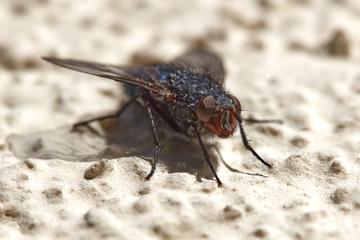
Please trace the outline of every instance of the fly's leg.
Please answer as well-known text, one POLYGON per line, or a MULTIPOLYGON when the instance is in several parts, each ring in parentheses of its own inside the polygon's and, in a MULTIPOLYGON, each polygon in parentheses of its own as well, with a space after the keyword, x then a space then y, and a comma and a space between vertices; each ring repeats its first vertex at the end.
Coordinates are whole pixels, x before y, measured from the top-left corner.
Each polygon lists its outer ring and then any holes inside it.
POLYGON ((272 168, 272 165, 271 165, 262 159, 250 145, 245 132, 242 125, 242 120, 240 116, 236 114, 234 116, 238 122, 242 139, 244 146, 260 161, 265 165, 270 168, 272 168))
POLYGON ((276 123, 280 124, 284 122, 283 121, 278 119, 272 120, 264 120, 250 119, 246 119, 242 118, 242 120, 247 122, 254 123, 276 123))
POLYGON ((229 169, 230 171, 239 173, 253 176, 258 176, 266 178, 269 176, 262 175, 264 174, 254 173, 250 173, 241 171, 231 167, 223 158, 220 151, 219 150, 215 145, 211 145, 211 146, 216 152, 225 166, 225 167, 229 169))
POLYGON ((246 148, 260 161, 265 165, 270 168, 272 168, 272 165, 271 165, 261 158, 256 152, 250 145, 248 140, 246 136, 246 134, 241 123, 241 118, 240 121, 238 119, 240 130, 240 131, 243 143, 246 148))
POLYGON ((88 120, 80 122, 74 124, 71 131, 75 131, 77 127, 87 125, 93 122, 98 121, 99 121, 112 118, 116 118, 119 117, 132 103, 140 96, 135 96, 128 102, 123 106, 114 114, 103 116, 88 120))
POLYGON ((152 160, 152 164, 150 172, 146 177, 145 180, 150 180, 154 173, 158 162, 158 156, 161 150, 163 150, 163 148, 160 143, 158 137, 158 132, 156 126, 152 109, 151 104, 149 101, 148 102, 144 96, 143 100, 144 99, 146 107, 150 121, 153 134, 154 138, 155 149, 154 153, 154 157, 152 160))
POLYGON ((209 154, 208 153, 204 145, 199 133, 196 128, 195 126, 192 126, 196 134, 197 138, 198 141, 202 150, 203 156, 204 160, 205 159, 209 166, 217 182, 218 186, 218 187, 222 187, 223 185, 221 181, 217 175, 217 174, 210 160, 209 154))

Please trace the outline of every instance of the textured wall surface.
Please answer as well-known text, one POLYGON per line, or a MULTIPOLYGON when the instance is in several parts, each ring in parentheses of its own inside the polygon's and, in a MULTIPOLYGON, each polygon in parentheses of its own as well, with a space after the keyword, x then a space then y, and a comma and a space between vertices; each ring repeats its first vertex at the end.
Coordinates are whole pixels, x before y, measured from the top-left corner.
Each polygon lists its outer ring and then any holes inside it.
POLYGON ((0 239, 357 239, 360 235, 360 66, 360 5, 357 1, 333 0, 305 0, 189 1, 142 0, 72 1, 28 0, 18 1, 4 0, 0 7, 0 239), (198 144, 171 133, 164 123, 158 122, 161 132, 159 137, 166 151, 160 154, 158 168, 151 181, 143 181, 150 169, 149 161, 153 153, 153 141, 146 113, 136 105, 115 121, 92 125, 101 136, 86 128, 76 132, 69 131, 73 123, 116 110, 128 100, 118 83, 54 66, 42 60, 40 56, 55 56, 124 65, 144 64, 155 61, 168 61, 195 47, 205 47, 219 53, 226 67, 226 89, 241 100, 244 118, 283 119, 283 124, 244 124, 249 140, 258 153, 275 167, 269 170, 244 149, 239 132, 227 140, 215 138, 209 140, 206 147, 217 146, 226 164, 221 161, 218 153, 211 151, 212 160, 225 187, 219 189, 202 156, 198 144))

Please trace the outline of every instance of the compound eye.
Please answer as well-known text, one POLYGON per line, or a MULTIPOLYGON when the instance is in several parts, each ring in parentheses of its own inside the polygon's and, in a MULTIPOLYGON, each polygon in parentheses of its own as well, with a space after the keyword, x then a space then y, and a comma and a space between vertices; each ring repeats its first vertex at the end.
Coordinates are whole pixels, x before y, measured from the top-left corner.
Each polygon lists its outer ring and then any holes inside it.
POLYGON ((196 112, 198 119, 199 119, 203 122, 209 122, 214 113, 216 108, 216 104, 215 100, 213 96, 206 96, 202 98, 197 105, 196 112))
POLYGON ((241 105, 239 100, 234 96, 230 94, 228 96, 230 97, 233 104, 235 108, 236 113, 240 116, 241 112, 241 105))

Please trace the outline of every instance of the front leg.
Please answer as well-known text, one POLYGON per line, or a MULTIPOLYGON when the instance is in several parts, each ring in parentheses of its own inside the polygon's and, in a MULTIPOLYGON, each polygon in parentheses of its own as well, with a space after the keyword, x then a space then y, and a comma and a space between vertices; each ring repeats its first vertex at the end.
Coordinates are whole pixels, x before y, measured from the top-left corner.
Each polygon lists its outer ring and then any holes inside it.
POLYGON ((203 153, 203 158, 205 159, 209 166, 217 182, 218 186, 218 187, 222 187, 223 185, 221 181, 217 175, 217 174, 214 167, 213 166, 210 160, 209 154, 208 153, 198 131, 197 130, 195 125, 192 125, 192 127, 196 133, 197 139, 199 143, 203 153))
POLYGON ((278 119, 266 120, 262 120, 247 118, 242 118, 242 120, 247 122, 254 123, 273 123, 282 124, 283 122, 283 121, 278 119))

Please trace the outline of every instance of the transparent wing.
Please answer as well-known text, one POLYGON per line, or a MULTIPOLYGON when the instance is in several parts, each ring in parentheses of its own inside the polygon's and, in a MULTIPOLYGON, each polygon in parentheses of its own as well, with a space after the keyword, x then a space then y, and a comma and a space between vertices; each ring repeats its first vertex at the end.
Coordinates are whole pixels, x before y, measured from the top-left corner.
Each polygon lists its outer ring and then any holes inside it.
POLYGON ((95 63, 95 62, 84 61, 69 59, 62 59, 47 57, 42 58, 47 61, 60 66, 66 68, 81 72, 106 78, 140 87, 151 91, 160 93, 163 90, 165 90, 149 73, 152 68, 152 72, 157 71, 157 65, 152 66, 154 67, 148 66, 146 68, 142 67, 129 67, 112 65, 95 63))
POLYGON ((191 69, 197 71, 199 74, 204 75, 211 79, 215 82, 221 86, 224 81, 225 73, 222 61, 216 54, 207 51, 201 50, 197 50, 188 53, 180 57, 175 59, 171 64, 174 68, 191 69))

